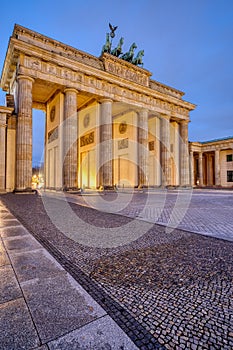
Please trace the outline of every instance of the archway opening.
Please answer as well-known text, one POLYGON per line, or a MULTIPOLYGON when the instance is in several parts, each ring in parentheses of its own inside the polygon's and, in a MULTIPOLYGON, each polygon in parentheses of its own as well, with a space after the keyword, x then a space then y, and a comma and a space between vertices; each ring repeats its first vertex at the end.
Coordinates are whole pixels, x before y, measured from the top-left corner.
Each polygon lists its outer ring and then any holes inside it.
POLYGON ((44 187, 44 155, 45 135, 45 120, 46 120, 44 111, 40 110, 33 109, 32 118, 32 188, 39 189, 44 187))

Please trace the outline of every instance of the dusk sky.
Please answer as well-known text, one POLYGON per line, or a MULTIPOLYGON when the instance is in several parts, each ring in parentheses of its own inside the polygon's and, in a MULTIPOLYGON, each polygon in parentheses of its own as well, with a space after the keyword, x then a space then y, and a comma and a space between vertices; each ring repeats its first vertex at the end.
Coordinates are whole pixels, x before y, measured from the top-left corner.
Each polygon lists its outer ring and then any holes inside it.
MULTIPOLYGON (((0 67, 2 68, 9 38, 16 23, 58 40, 86 52, 99 57, 104 43, 106 32, 109 32, 108 22, 118 26, 114 43, 116 47, 120 36, 124 37, 123 51, 126 52, 132 43, 137 42, 138 50, 145 49, 144 68, 150 71, 153 79, 176 88, 185 92, 184 99, 197 105, 196 110, 190 113, 189 136, 189 141, 202 141, 229 136, 233 136, 233 1, 229 0, 176 0, 128 0, 106 1, 87 0, 45 1, 12 0, 1 2, 0 10, 0 67)), ((34 141, 33 150, 34 164, 40 160, 42 150, 44 134, 43 128, 44 116, 37 112, 33 118, 34 141)), ((5 93, 0 91, 0 105, 5 105, 5 93)))

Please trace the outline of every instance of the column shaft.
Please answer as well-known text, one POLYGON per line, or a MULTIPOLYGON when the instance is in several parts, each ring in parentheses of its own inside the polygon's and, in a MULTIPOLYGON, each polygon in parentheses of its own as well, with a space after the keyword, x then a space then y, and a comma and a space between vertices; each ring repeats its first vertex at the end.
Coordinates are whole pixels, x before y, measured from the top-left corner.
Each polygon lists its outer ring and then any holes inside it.
POLYGON ((6 191, 8 192, 12 192, 15 188, 15 170, 16 166, 15 162, 16 154, 16 117, 14 116, 10 116, 9 118, 8 116, 7 129, 7 140, 6 161, 6 191))
POLYGON ((221 185, 220 176, 220 150, 215 150, 215 184, 216 186, 220 186, 221 185))
POLYGON ((184 121, 180 123, 180 185, 183 186, 188 186, 190 185, 189 166, 189 160, 188 141, 188 121, 184 121))
POLYGON ((199 152, 198 158, 199 174, 199 186, 203 186, 203 156, 201 152, 199 152))
POLYGON ((6 114, 0 112, 0 192, 5 191, 5 183, 6 165, 6 161, 5 163, 6 157, 6 146, 5 148, 6 142, 6 114))
POLYGON ((100 182, 104 187, 113 185, 113 164, 112 166, 113 161, 112 138, 112 101, 108 99, 101 100, 100 111, 100 125, 101 123, 100 132, 100 143, 101 141, 100 150, 100 156, 101 174, 100 178, 101 178, 100 182))
POLYGON ((161 144, 160 142, 161 148, 160 146, 161 154, 161 167, 162 171, 161 178, 161 184, 163 187, 171 185, 170 184, 170 120, 168 116, 163 116, 163 118, 161 118, 161 124, 160 122, 161 128, 160 138, 161 144))
POLYGON ((25 76, 18 76, 18 116, 17 121, 16 144, 16 190, 22 190, 31 189, 32 175, 32 86, 34 81, 32 78, 25 76))
POLYGON ((63 164, 64 184, 64 188, 68 189, 77 187, 77 175, 78 153, 77 149, 78 133, 77 106, 77 91, 74 89, 68 88, 65 89, 64 110, 63 135, 63 164))
POLYGON ((148 174, 149 168, 149 162, 148 141, 148 110, 144 109, 139 111, 138 116, 138 179, 139 185, 140 187, 147 186, 148 186, 149 172, 148 174))
POLYGON ((193 151, 190 151, 190 183, 192 187, 195 185, 194 182, 194 156, 193 151))

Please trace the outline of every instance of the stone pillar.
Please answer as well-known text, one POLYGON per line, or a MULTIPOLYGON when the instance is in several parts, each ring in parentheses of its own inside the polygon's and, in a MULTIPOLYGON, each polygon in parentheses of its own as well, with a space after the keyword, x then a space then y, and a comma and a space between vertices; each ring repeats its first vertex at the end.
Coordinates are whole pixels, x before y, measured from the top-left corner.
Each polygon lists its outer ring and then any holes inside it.
POLYGON ((10 116, 9 118, 8 116, 7 129, 7 141, 6 162, 6 191, 8 192, 12 192, 15 188, 15 170, 16 166, 15 162, 16 158, 16 116, 10 116))
POLYGON ((170 119, 167 115, 163 115, 161 119, 160 126, 161 126, 160 131, 160 140, 161 160, 161 167, 162 171, 161 178, 161 183, 162 187, 169 186, 170 184, 170 119))
POLYGON ((100 161, 101 167, 100 184, 105 187, 112 186, 113 184, 113 161, 112 138, 112 100, 108 99, 104 99, 100 101, 100 144, 100 161))
POLYGON ((30 77, 26 76, 18 76, 18 116, 17 121, 16 144, 16 190, 19 191, 27 190, 31 189, 32 175, 32 88, 34 80, 30 77))
POLYGON ((64 178, 63 185, 66 190, 77 187, 77 176, 78 154, 77 148, 78 138, 78 131, 77 108, 77 96, 78 90, 71 88, 65 88, 64 109, 63 134, 63 172, 64 178))
POLYGON ((203 157, 202 152, 199 152, 198 162, 199 172, 199 186, 203 186, 203 157))
POLYGON ((182 121, 180 124, 180 185, 183 186, 189 186, 190 184, 189 165, 189 160, 188 141, 188 121, 182 121))
POLYGON ((220 186, 221 185, 220 174, 220 150, 215 150, 215 161, 214 159, 215 165, 215 184, 216 186, 220 186))
POLYGON ((195 185, 194 182, 194 152, 192 151, 190 151, 190 183, 192 187, 195 185))
POLYGON ((149 168, 149 161, 148 140, 148 110, 144 109, 143 109, 138 112, 138 179, 139 187, 148 186, 149 172, 148 174, 149 168))
POLYGON ((214 182, 213 165, 213 156, 210 154, 208 154, 207 163, 207 174, 208 184, 209 186, 213 186, 214 182))
POLYGON ((5 192, 5 184, 6 164, 6 146, 6 116, 7 118, 6 111, 4 110, 4 106, 2 109, 0 106, 0 192, 5 192))

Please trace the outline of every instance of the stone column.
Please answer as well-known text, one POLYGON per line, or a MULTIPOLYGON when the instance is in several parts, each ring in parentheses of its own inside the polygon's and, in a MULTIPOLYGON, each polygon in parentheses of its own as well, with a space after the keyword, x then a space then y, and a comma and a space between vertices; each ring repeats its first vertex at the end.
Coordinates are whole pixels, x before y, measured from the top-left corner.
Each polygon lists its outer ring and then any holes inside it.
POLYGON ((210 154, 208 154, 207 172, 208 176, 208 184, 209 186, 213 186, 214 181, 213 172, 213 156, 210 154))
POLYGON ((3 108, 0 107, 0 192, 5 192, 5 186, 6 162, 6 118, 7 116, 5 111, 3 106, 3 108))
POLYGON ((194 182, 194 152, 192 151, 190 151, 190 183, 192 187, 195 185, 194 182))
POLYGON ((199 174, 199 186, 203 186, 203 157, 202 152, 199 152, 198 158, 199 174))
POLYGON ((34 79, 28 76, 18 76, 18 115, 17 120, 16 143, 16 191, 31 190, 32 174, 32 88, 34 79))
POLYGON ((144 109, 143 109, 138 112, 138 179, 139 187, 148 186, 149 172, 148 174, 149 168, 149 161, 148 140, 148 110, 144 109))
POLYGON ((183 186, 188 186, 190 185, 189 166, 189 160, 188 141, 188 121, 182 121, 180 124, 180 185, 183 186))
POLYGON ((8 117, 7 128, 7 140, 6 161, 6 191, 8 192, 12 192, 15 188, 15 170, 16 166, 15 162, 16 158, 16 116, 13 115, 8 117))
POLYGON ((215 184, 216 186, 220 186, 221 185, 220 174, 220 150, 215 150, 215 184))
POLYGON ((170 184, 170 119, 167 115, 163 115, 161 119, 160 126, 160 140, 161 160, 161 167, 162 171, 161 178, 161 183, 162 187, 169 186, 170 184))
POLYGON ((113 185, 113 161, 112 138, 112 100, 108 99, 104 99, 100 101, 100 144, 100 154, 101 174, 100 179, 101 177, 100 184, 105 187, 113 185))
POLYGON ((65 88, 64 109, 63 134, 63 170, 64 180, 63 185, 66 190, 78 187, 77 186, 77 175, 78 153, 77 149, 78 133, 77 106, 77 96, 78 90, 71 88, 65 88))

